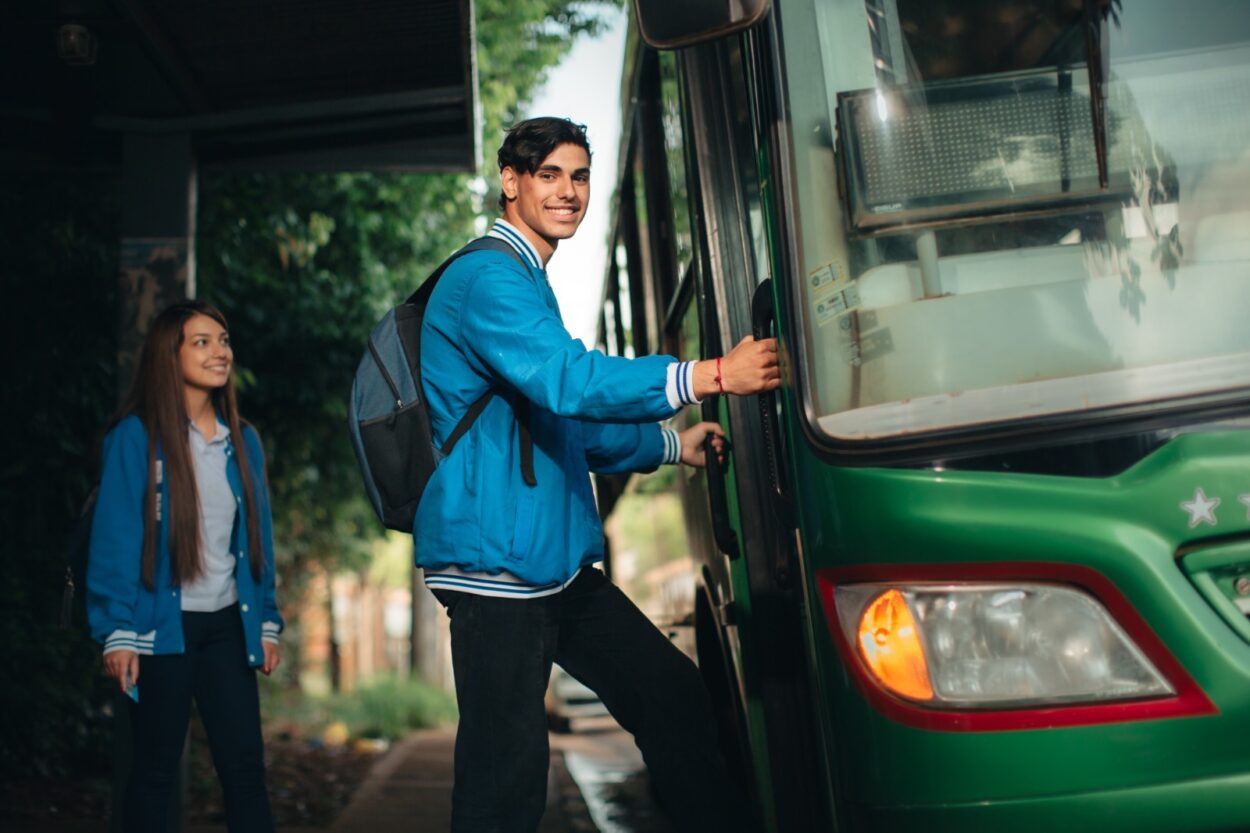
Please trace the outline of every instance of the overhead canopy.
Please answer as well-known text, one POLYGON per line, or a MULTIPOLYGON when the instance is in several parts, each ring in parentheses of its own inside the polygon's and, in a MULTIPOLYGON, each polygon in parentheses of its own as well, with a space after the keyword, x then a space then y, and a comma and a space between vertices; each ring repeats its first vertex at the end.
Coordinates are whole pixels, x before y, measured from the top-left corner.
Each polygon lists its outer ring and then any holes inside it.
POLYGON ((266 169, 339 170, 471 170, 477 161, 476 90, 471 0, 17 0, 0 9, 0 170, 111 166, 119 160, 123 133, 189 133, 200 166, 266 169))

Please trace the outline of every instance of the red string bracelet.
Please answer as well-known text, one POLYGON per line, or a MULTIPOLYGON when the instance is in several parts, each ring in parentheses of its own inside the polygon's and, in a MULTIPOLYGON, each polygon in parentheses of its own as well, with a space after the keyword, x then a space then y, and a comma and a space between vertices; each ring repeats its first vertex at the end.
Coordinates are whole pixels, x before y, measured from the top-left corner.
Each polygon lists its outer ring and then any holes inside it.
POLYGON ((723 385, 721 371, 721 357, 716 357, 716 371, 715 380, 718 386, 720 395, 724 395, 725 391, 723 385))

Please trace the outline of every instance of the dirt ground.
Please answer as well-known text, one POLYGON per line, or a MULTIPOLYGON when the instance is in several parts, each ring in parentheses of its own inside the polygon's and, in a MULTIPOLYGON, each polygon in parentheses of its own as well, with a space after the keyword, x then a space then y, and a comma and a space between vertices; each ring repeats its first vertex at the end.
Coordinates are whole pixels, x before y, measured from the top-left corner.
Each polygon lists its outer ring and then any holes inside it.
MULTIPOLYGON (((279 737, 266 739, 267 780, 275 822, 278 827, 327 827, 337 817, 378 757, 379 752, 345 747, 331 748, 314 746, 300 740, 279 737)), ((27 822, 86 821, 107 818, 111 807, 110 775, 106 773, 93 778, 34 777, 11 782, 3 787, 3 806, 0 817, 27 822)), ((193 737, 187 813, 189 823, 224 823, 222 797, 205 740, 193 737)))

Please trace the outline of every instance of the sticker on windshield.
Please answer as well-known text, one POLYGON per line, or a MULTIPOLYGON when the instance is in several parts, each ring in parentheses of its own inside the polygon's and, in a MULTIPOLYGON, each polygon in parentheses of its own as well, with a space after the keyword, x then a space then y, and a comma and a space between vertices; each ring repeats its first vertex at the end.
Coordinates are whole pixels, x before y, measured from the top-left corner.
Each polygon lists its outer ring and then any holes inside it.
POLYGON ((860 306, 860 300, 858 291, 855 287, 849 286, 845 289, 832 293, 814 301, 817 325, 824 325, 840 316, 844 313, 860 306))
POLYGON ((824 294, 833 288, 834 284, 845 283, 844 273, 834 261, 815 270, 808 275, 808 282, 813 296, 824 294))
POLYGON ((858 307, 861 303, 857 288, 850 282, 840 264, 836 262, 831 262, 810 273, 807 277, 814 317, 819 327, 837 319, 845 313, 858 307))

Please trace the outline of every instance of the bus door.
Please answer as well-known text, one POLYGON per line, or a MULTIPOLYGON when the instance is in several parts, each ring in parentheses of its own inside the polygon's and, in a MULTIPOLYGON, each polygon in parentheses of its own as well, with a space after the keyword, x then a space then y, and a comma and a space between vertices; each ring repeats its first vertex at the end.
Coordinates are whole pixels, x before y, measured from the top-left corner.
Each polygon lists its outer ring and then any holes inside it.
MULTIPOLYGON (((803 569, 788 486, 787 443, 781 426, 779 397, 712 397, 704 405, 704 418, 717 420, 726 428, 733 447, 726 466, 689 480, 687 524, 711 529, 694 535, 714 546, 704 548, 706 634, 717 633, 719 640, 707 639, 699 652, 705 667, 716 663, 718 641, 736 663, 725 672, 741 699, 748 735, 742 745, 748 747, 767 828, 778 830, 829 830, 829 771, 824 765, 807 633, 811 611, 805 601, 803 569)), ((761 131, 748 89, 754 42, 744 36, 659 56, 662 78, 673 77, 677 84, 660 88, 666 116, 681 112, 682 124, 665 126, 665 134, 684 140, 695 251, 695 285, 688 319, 700 322, 700 356, 720 356, 745 336, 767 337, 776 334, 766 212, 760 187, 761 131)))

